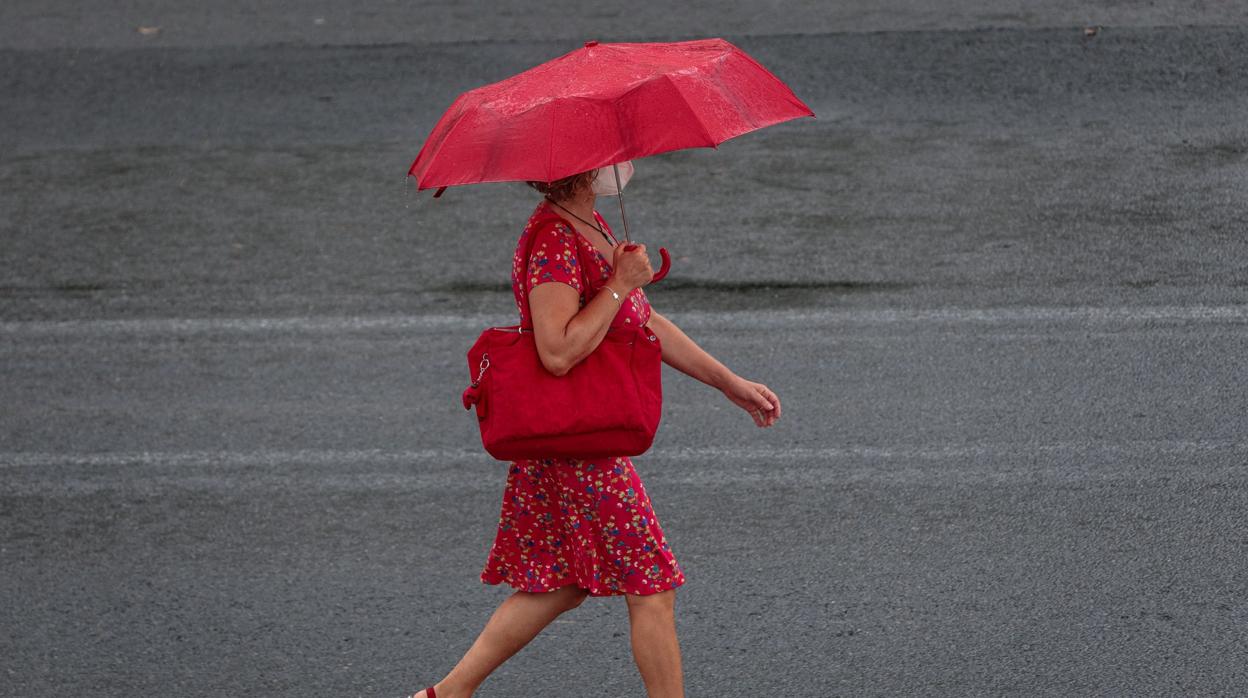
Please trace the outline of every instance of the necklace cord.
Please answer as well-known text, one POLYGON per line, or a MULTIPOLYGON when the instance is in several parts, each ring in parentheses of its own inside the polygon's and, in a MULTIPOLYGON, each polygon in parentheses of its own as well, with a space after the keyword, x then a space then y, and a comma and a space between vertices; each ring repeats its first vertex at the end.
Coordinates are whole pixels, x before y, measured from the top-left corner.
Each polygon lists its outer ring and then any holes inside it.
POLYGON ((606 235, 603 228, 595 222, 591 222, 581 217, 547 196, 546 200, 561 209, 581 222, 591 227, 602 235, 604 239, 613 247, 617 244, 606 235))

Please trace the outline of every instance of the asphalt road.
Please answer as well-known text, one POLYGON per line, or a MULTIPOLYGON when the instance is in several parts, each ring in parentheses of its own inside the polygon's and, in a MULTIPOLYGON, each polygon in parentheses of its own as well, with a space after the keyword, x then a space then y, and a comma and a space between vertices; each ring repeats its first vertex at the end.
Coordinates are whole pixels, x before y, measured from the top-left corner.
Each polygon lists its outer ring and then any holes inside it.
MULTIPOLYGON (((90 18, 55 4, 19 2, 0 7, 0 595, 0 696, 399 696, 442 676, 507 592, 477 581, 496 523, 505 470, 481 452, 473 423, 456 403, 468 375, 463 354, 482 326, 513 321, 507 258, 535 197, 520 185, 487 185, 418 196, 403 175, 435 119, 458 93, 575 48, 583 38, 728 37, 788 81, 819 115, 739 138, 714 151, 690 151, 641 160, 627 200, 636 238, 674 250, 672 277, 649 291, 653 303, 742 375, 766 382, 784 399, 785 420, 763 432, 709 388, 668 372, 663 428, 652 452, 635 460, 688 581, 677 599, 689 696, 1244 695, 1248 690, 1246 355, 1248 351, 1248 132, 1248 25, 1239 6, 1174 3, 1083 12, 1076 3, 952 3, 946 15, 908 5, 696 5, 679 16, 642 6, 627 19, 547 3, 539 14, 400 5, 351 10, 280 3, 249 15, 228 3, 101 10, 90 18)), ((627 616, 619 599, 593 599, 555 624, 486 683, 480 697, 642 695, 628 647, 627 616)))

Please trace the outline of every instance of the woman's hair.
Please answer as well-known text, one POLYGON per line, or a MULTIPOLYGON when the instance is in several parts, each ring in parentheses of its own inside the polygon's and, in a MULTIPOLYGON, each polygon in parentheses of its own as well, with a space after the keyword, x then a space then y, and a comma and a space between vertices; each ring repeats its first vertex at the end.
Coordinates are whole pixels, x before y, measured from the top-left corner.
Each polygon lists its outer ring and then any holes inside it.
POLYGON ((557 201, 566 200, 580 191, 582 187, 588 187, 596 174, 597 170, 589 170, 580 173, 559 179, 552 182, 526 181, 527 184, 541 193, 557 201))

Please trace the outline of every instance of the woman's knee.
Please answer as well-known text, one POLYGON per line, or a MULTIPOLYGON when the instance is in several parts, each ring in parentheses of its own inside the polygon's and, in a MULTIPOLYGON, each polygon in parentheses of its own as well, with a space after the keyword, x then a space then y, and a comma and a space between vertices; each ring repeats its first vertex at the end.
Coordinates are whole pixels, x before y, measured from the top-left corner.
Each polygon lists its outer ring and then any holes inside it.
POLYGON ((583 603, 585 599, 589 596, 589 591, 573 584, 558 589, 555 593, 560 594, 563 598, 564 603, 562 611, 566 612, 576 608, 583 603))
POLYGON ((646 595, 627 594, 626 599, 630 612, 636 611, 669 613, 673 611, 675 600, 675 589, 670 589, 665 591, 646 595))

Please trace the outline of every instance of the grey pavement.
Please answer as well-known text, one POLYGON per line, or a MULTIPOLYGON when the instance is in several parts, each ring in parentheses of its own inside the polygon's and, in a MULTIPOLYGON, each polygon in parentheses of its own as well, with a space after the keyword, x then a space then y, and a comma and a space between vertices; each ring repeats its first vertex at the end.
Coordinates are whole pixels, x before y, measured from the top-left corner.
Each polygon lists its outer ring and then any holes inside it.
POLYGON ((127 48, 162 46, 251 46, 277 43, 335 45, 526 41, 553 38, 576 46, 588 37, 615 40, 700 37, 712 34, 754 35, 999 28, 1075 27, 1088 25, 1127 26, 1196 26, 1241 25, 1248 19, 1248 6, 1235 1, 1179 0, 1141 2, 1060 0, 943 0, 937 3, 912 0, 837 1, 803 0, 699 0, 678 4, 648 0, 626 4, 550 0, 538 4, 506 0, 332 2, 328 0, 275 0, 259 4, 242 0, 204 0, 197 3, 138 0, 85 7, 71 0, 12 0, 0 6, 0 48, 94 47, 127 48))
MULTIPOLYGON (((653 450, 635 461, 688 580, 676 602, 689 696, 1244 695, 1248 690, 1246 356, 1248 352, 1247 13, 1239 3, 947 3, 900 3, 652 6, 442 4, 130 4, 86 13, 70 3, 8 3, 0 8, 0 586, 0 696, 396 696, 440 678, 508 592, 477 580, 497 522, 505 468, 487 457, 457 398, 468 376, 464 353, 481 327, 514 321, 507 259, 535 195, 515 183, 457 188, 435 202, 403 178, 425 135, 456 94, 573 49, 584 39, 729 37, 786 80, 818 114, 703 150, 642 159, 627 199, 636 238, 674 251, 673 275, 649 291, 653 304, 739 373, 771 385, 785 402, 782 423, 762 432, 710 388, 668 371, 663 425, 653 450)), ((483 685, 479 697, 644 695, 628 646, 627 612, 619 599, 593 599, 552 626, 483 685)))

